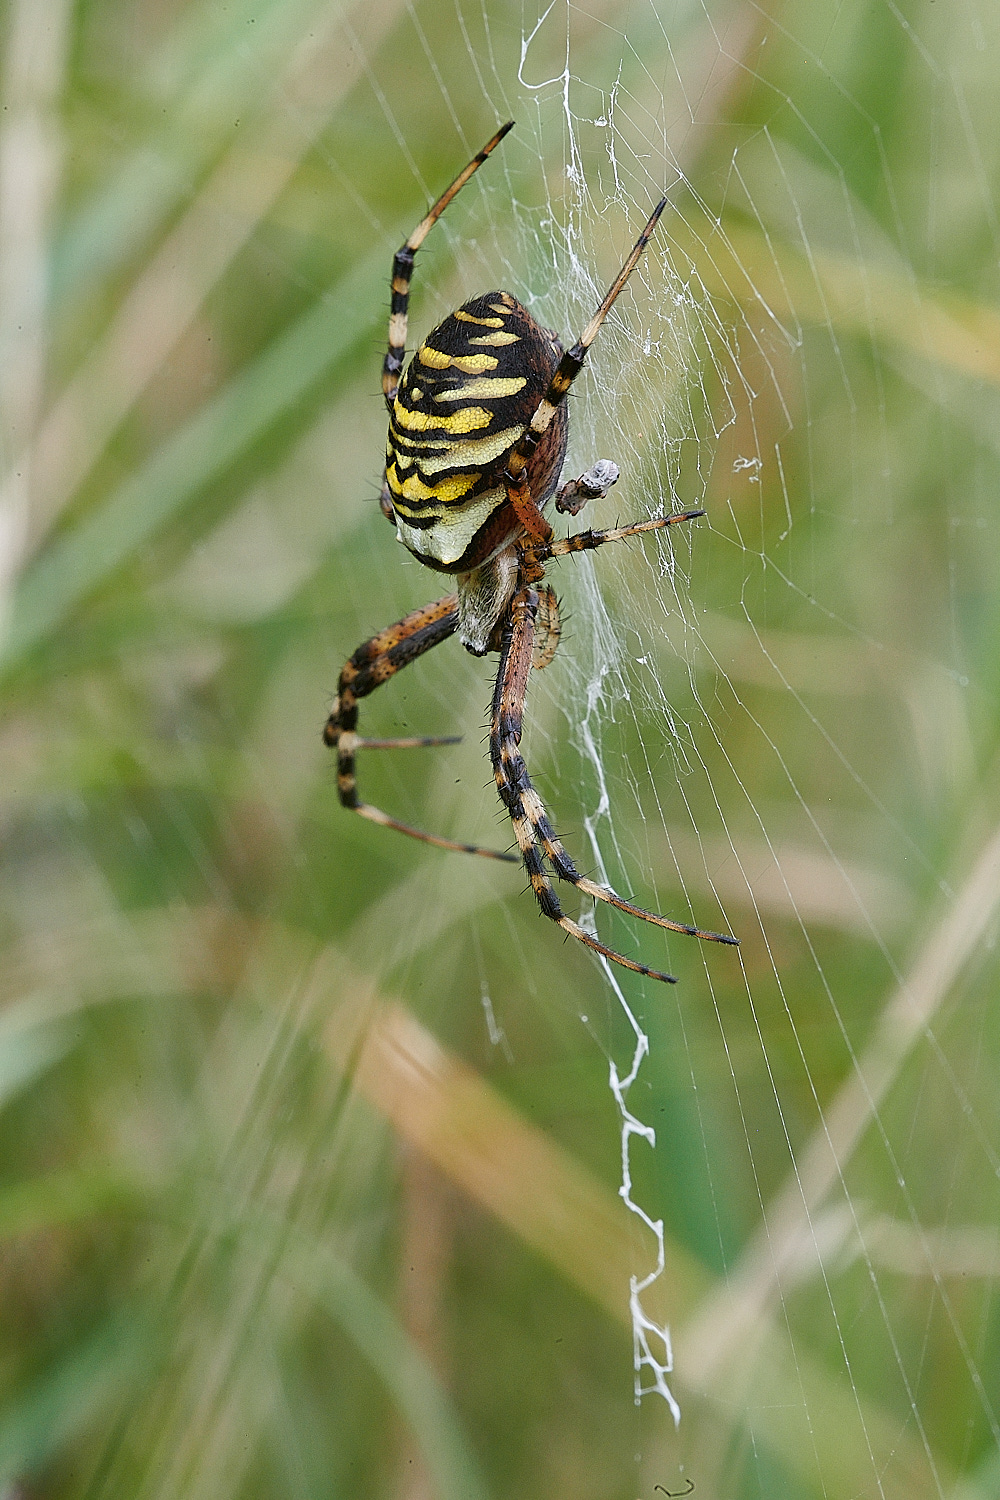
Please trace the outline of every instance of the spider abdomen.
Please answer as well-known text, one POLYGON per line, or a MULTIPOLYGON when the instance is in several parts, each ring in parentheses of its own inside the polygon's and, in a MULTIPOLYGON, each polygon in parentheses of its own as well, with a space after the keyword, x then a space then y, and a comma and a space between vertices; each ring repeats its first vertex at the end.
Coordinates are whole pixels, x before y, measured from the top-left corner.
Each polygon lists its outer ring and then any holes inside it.
MULTIPOLYGON (((503 469, 546 391, 563 351, 557 336, 541 326, 509 292, 494 291, 468 301, 438 325, 416 351, 404 373, 391 408, 386 454, 386 484, 400 539, 422 562, 441 571, 467 573, 493 556, 521 527, 508 498, 503 469)), ((540 508, 555 490, 566 453, 567 411, 561 406, 533 455, 530 468, 531 493, 540 508)))

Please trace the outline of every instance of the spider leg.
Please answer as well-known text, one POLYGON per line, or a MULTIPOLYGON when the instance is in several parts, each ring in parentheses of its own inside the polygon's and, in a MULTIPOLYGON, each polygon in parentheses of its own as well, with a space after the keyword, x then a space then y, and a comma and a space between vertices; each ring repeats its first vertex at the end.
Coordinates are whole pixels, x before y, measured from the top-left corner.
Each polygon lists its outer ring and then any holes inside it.
MULTIPOLYGON (((606 901, 613 894, 580 878, 552 831, 543 803, 534 788, 519 748, 528 675, 531 669, 533 635, 539 595, 529 583, 518 590, 511 603, 501 637, 500 662, 492 708, 490 742, 491 759, 499 795, 511 819, 518 847, 540 910, 572 936, 610 960, 636 972, 670 983, 676 982, 674 977, 628 958, 600 942, 565 914, 545 869, 542 849, 552 859, 554 850, 559 860, 558 873, 586 892, 606 901)), ((639 917, 673 925, 615 898, 612 903, 639 917)))
POLYGON ((383 363, 382 387, 387 407, 391 408, 395 397, 404 360, 408 320, 408 304, 415 254, 431 229, 452 200, 513 126, 514 121, 507 121, 467 165, 435 203, 394 257, 391 287, 391 305, 387 351, 383 363))
POLYGON ((588 530, 566 538, 551 540, 523 548, 521 553, 524 564, 541 564, 553 558, 559 558, 573 553, 595 549, 609 542, 613 542, 705 516, 706 512, 702 510, 691 510, 604 530, 588 530))
POLYGON ((558 406, 566 396, 582 368, 589 348, 645 248, 666 205, 665 197, 655 209, 618 274, 577 343, 563 355, 544 396, 535 410, 530 422, 508 458, 505 474, 508 498, 531 541, 545 543, 551 540, 553 533, 531 494, 527 470, 538 443, 550 425, 558 406))
POLYGON ((671 920, 624 900, 608 887, 599 884, 580 874, 552 827, 539 797, 533 792, 532 797, 537 807, 530 814, 539 840, 558 877, 569 882, 582 892, 617 908, 633 916, 680 934, 731 945, 738 945, 738 939, 671 920))
POLYGON ((326 744, 338 752, 337 782, 341 805, 370 820, 440 848, 516 863, 517 855, 450 840, 421 831, 388 815, 380 809, 359 799, 355 771, 355 754, 360 748, 383 749, 428 747, 457 742, 459 737, 412 737, 392 739, 365 739, 357 734, 358 702, 412 661, 453 634, 457 624, 457 598, 453 594, 418 609, 361 645, 341 670, 337 693, 322 735, 326 744))
MULTIPOLYGON (((555 834, 539 801, 539 816, 536 823, 538 837, 558 876, 571 882, 587 894, 643 919, 680 933, 730 945, 738 945, 739 939, 679 923, 637 907, 619 897, 612 891, 579 874, 561 842, 555 834)), ((564 556, 576 552, 595 549, 601 545, 702 516, 704 511, 691 511, 601 531, 590 530, 571 537, 532 547, 522 552, 522 562, 529 574, 550 558, 564 556)))

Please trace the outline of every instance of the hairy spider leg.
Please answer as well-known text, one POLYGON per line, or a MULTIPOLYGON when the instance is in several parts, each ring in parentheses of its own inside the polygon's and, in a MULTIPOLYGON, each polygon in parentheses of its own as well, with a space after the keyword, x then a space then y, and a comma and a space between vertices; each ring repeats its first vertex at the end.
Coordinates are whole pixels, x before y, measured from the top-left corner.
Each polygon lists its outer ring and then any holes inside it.
POLYGON ((429 232, 453 199, 514 125, 513 119, 504 124, 462 171, 435 203, 394 257, 391 285, 391 304, 387 351, 383 363, 382 386, 386 405, 391 410, 404 363, 408 321, 408 305, 415 255, 429 232))
MULTIPOLYGON (((647 911, 618 897, 616 893, 580 875, 550 824, 542 804, 538 801, 539 815, 535 822, 538 837, 557 875, 574 884, 583 892, 638 917, 681 934, 735 946, 740 945, 737 938, 677 922, 647 911)), ((619 527, 602 530, 590 530, 564 539, 556 540, 523 550, 521 556, 525 576, 537 581, 543 561, 583 551, 593 550, 605 544, 698 518, 706 514, 701 510, 693 510, 619 527)))
POLYGON ((584 364, 587 353, 607 315, 635 267, 653 232, 666 204, 666 197, 659 202, 618 274, 577 343, 563 355, 547 390, 507 462, 505 476, 508 498, 531 541, 548 543, 554 532, 531 494, 527 471, 533 453, 584 364))
POLYGON ((614 542, 683 522, 700 518, 708 514, 703 510, 691 510, 617 527, 600 530, 589 530, 561 539, 557 539, 523 548, 521 555, 527 567, 582 551, 593 550, 609 542, 614 542))
POLYGON ((532 663, 532 646, 539 595, 531 584, 524 584, 515 594, 507 612, 501 636, 500 663, 492 707, 490 741, 490 754, 499 795, 510 817, 518 847, 540 910, 570 935, 612 961, 638 973, 672 984, 676 978, 618 953, 579 926, 564 911, 545 869, 542 849, 555 864, 559 875, 587 893, 621 908, 632 915, 668 926, 674 925, 620 899, 579 875, 552 829, 543 804, 532 783, 520 749, 527 682, 532 663))
POLYGON ((440 848, 515 863, 519 856, 447 839, 421 831, 394 818, 358 797, 354 756, 360 748, 415 748, 457 743, 461 737, 411 737, 395 739, 365 739, 357 734, 358 702, 406 666, 453 634, 457 624, 457 599, 453 593, 416 610, 360 646, 345 665, 339 678, 338 691, 323 732, 324 743, 338 752, 337 782, 341 805, 374 822, 440 848))

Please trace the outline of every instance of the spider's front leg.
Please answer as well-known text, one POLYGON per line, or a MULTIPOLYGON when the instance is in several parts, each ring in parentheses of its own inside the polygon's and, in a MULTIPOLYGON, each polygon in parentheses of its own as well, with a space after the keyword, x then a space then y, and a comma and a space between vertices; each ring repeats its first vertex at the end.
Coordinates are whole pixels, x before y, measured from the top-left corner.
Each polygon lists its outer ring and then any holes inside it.
POLYGON ((422 654, 454 634, 457 623, 457 596, 450 595, 420 608, 360 646, 345 665, 340 676, 337 694, 323 732, 324 742, 338 752, 337 782, 341 805, 370 820, 437 847, 516 863, 516 856, 442 838, 417 829, 360 800, 357 790, 355 762, 356 750, 430 747, 457 743, 460 737, 419 737, 371 740, 357 735, 358 701, 422 654))
MULTIPOLYGON (((627 902, 610 889, 580 874, 553 828, 541 799, 532 784, 520 748, 527 683, 531 668, 536 617, 539 611, 539 595, 535 587, 543 573, 536 554, 550 551, 549 547, 522 550, 523 582, 508 608, 500 640, 500 661, 492 708, 490 744, 492 763, 499 794, 511 818, 518 847, 536 897, 543 913, 584 944, 629 969, 670 983, 674 977, 630 959, 605 946, 565 914, 544 867, 547 858, 558 877, 574 886, 584 895, 613 906, 638 919, 687 936, 736 945, 738 939, 680 923, 627 902)), ((588 533, 585 546, 596 546, 618 538, 609 534, 588 533)), ((650 523, 639 523, 638 527, 620 528, 626 534, 650 528, 650 523)), ((560 556, 560 543, 552 543, 551 551, 560 556)), ((668 523, 668 518, 652 523, 653 528, 668 523)))
POLYGON ((543 849, 561 877, 574 883, 581 891, 618 906, 631 914, 672 928, 676 925, 631 905, 579 875, 554 832, 542 802, 532 784, 520 749, 527 682, 531 668, 534 625, 539 603, 538 594, 531 582, 517 590, 509 607, 501 635, 500 662, 492 706, 490 744, 491 759, 499 795, 510 816, 517 844, 535 896, 543 913, 571 935, 605 957, 629 969, 669 983, 676 982, 674 977, 621 955, 584 930, 564 912, 545 869, 543 849))

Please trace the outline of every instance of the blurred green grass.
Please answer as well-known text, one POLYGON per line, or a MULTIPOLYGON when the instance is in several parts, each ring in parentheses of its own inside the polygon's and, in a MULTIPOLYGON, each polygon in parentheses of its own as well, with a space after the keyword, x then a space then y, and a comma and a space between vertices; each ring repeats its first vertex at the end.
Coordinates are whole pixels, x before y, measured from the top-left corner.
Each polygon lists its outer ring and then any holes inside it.
MULTIPOLYGON (((659 1487, 730 1497, 992 1495, 998 1472, 996 900, 998 329, 994 82, 998 23, 939 3, 693 7, 660 3, 553 12, 521 56, 535 19, 504 6, 93 0, 10 0, 4 11, 0 153, 0 410, 3 414, 2 882, 0 1479, 8 1496, 561 1496, 652 1500, 659 1487), (679 1432, 655 1398, 633 1407, 628 1282, 653 1255, 617 1197, 620 1142, 607 1056, 626 1070, 632 1038, 602 971, 538 919, 521 877, 398 841, 342 813, 319 733, 341 662, 361 639, 435 593, 435 578, 404 560, 376 506, 385 414, 378 391, 391 253, 456 167, 512 112, 519 128, 421 253, 414 330, 499 280, 562 326, 581 314, 652 194, 684 168, 661 239, 605 337, 573 411, 580 457, 606 443, 627 473, 599 520, 645 511, 666 490, 710 513, 677 548, 677 578, 654 546, 596 559, 613 651, 588 567, 557 572, 569 622, 558 662, 532 685, 529 761, 559 827, 584 864, 599 785, 580 741, 587 689, 608 669, 594 723, 614 812, 599 828, 612 879, 637 900, 741 934, 740 957, 646 934, 602 911, 601 933, 679 974, 675 992, 621 981, 652 1042, 629 1102, 659 1132, 656 1152, 633 1146, 636 1196, 667 1229, 667 1268, 646 1309, 675 1329, 679 1432), (571 159, 559 79, 569 35, 574 136, 571 159)), ((365 792, 402 818, 456 837, 507 844, 481 741, 491 668, 444 646, 372 701, 364 722, 380 733, 465 733, 461 747, 363 762, 365 792)))

